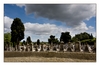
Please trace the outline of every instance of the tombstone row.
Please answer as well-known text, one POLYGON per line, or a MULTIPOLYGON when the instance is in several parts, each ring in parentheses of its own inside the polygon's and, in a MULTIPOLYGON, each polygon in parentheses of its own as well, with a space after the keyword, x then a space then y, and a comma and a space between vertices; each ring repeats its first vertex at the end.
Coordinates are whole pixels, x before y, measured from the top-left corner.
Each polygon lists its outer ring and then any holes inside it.
POLYGON ((19 49, 17 49, 17 45, 15 48, 11 47, 7 48, 6 51, 21 51, 19 52, 24 51, 30 51, 35 52, 38 51, 36 52, 45 51, 43 52, 47 51, 52 52, 56 51, 57 52, 61 51, 66 52, 91 52, 89 53, 94 52, 96 52, 96 46, 95 45, 93 46, 87 45, 89 44, 83 45, 82 46, 80 42, 79 44, 79 42, 74 44, 69 42, 68 44, 64 44, 62 43, 59 45, 44 45, 46 44, 42 45, 32 45, 34 44, 30 45, 28 44, 23 46, 19 46, 19 49))

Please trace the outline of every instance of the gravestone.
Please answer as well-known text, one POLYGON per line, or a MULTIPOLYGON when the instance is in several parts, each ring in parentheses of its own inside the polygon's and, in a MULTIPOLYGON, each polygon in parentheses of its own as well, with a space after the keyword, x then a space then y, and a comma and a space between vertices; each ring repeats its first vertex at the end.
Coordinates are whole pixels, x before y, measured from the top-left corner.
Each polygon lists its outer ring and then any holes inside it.
POLYGON ((21 53, 22 49, 21 51, 21 46, 19 46, 19 50, 21 53))
POLYGON ((75 50, 75 46, 72 42, 71 44, 71 48, 70 46, 72 52, 76 51, 75 50))
POLYGON ((50 51, 50 45, 47 45, 47 51, 50 51))
POLYGON ((9 49, 9 51, 12 51, 12 46, 10 44, 9 49))
POLYGON ((94 42, 93 52, 97 53, 96 52, 96 42, 94 42))
POLYGON ((56 45, 56 51, 59 52, 60 50, 60 46, 58 45, 56 45))
POLYGON ((25 45, 23 46, 24 50, 23 49, 24 53, 26 50, 26 46, 25 45))
POLYGON ((43 44, 41 44, 41 51, 43 51, 43 44))
POLYGON ((53 51, 56 51, 56 45, 53 45, 53 51))
POLYGON ((88 44, 88 49, 91 54, 92 50, 90 46, 88 44))
POLYGON ((28 51, 28 44, 26 44, 26 51, 28 51))
POLYGON ((30 45, 28 43, 26 46, 26 51, 30 51, 30 45))
POLYGON ((67 47, 68 45, 67 50, 67 51, 71 52, 71 41, 70 43, 69 41, 67 47))
POLYGON ((38 51, 38 46, 36 45, 38 44, 34 45, 35 51, 38 51))
POLYGON ((63 48, 64 50, 62 51, 66 52, 67 50, 67 44, 65 44, 64 46, 63 44, 63 48))
POLYGON ((50 52, 54 51, 53 50, 53 45, 50 45, 50 52))
POLYGON ((85 47, 84 52, 89 52, 88 48, 88 44, 85 44, 85 47))
POLYGON ((30 51, 32 51, 32 47, 33 43, 31 43, 30 46, 30 51))
POLYGON ((85 51, 85 49, 84 45, 81 45, 82 52, 84 49, 85 51))
POLYGON ((33 44, 32 47, 32 52, 35 52, 35 48, 33 44))
POLYGON ((85 46, 84 52, 90 52, 91 54, 92 50, 91 47, 87 44, 85 46))
POLYGON ((47 49, 46 45, 43 45, 43 51, 47 51, 47 49))
POLYGON ((38 49, 37 47, 39 53, 41 50, 41 45, 38 45, 38 49))
POLYGON ((75 43, 75 50, 76 52, 80 52, 81 47, 80 43, 81 45, 80 41, 79 41, 75 43))
POLYGON ((61 40, 60 47, 60 51, 63 51, 63 46, 64 42, 62 41, 61 40))
POLYGON ((28 53, 30 50, 30 46, 28 46, 28 53))

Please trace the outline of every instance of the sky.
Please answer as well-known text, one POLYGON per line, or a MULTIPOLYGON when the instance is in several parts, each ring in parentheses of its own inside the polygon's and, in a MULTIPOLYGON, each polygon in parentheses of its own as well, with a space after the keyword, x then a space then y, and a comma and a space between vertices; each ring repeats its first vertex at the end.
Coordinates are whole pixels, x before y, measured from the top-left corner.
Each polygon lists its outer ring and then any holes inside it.
POLYGON ((37 39, 40 39, 40 41, 45 41, 47 42, 50 35, 52 35, 56 36, 54 37, 59 39, 61 34, 61 32, 66 32, 66 31, 70 32, 70 34, 72 37, 76 35, 74 34, 78 34, 82 32, 86 32, 90 34, 92 33, 93 36, 96 37, 96 4, 4 4, 4 33, 11 32, 10 28, 14 18, 20 18, 24 25, 25 29, 25 38, 22 40, 26 40, 27 37, 30 36, 32 41, 37 41, 37 39))

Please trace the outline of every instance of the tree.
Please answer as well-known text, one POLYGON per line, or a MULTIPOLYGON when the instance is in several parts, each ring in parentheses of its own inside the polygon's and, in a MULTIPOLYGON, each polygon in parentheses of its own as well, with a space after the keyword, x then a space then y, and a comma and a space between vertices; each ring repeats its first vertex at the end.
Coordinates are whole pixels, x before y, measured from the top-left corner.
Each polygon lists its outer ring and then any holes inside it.
POLYGON ((78 34, 76 34, 72 39, 73 42, 80 41, 81 41, 82 44, 86 44, 87 43, 91 45, 95 44, 94 43, 95 38, 94 40, 92 33, 91 35, 85 32, 78 34))
POLYGON ((60 37, 60 41, 63 41, 65 43, 69 42, 71 39, 71 37, 70 32, 62 32, 60 37))
POLYGON ((51 44, 53 43, 54 45, 55 37, 56 36, 50 35, 50 38, 48 39, 48 43, 51 44))
POLYGON ((49 37, 48 42, 50 45, 51 43, 51 39, 49 37))
POLYGON ((26 45, 25 39, 24 41, 23 39, 22 45, 26 45))
POLYGON ((77 42, 78 40, 78 38, 74 37, 70 40, 73 42, 77 42))
POLYGON ((93 39, 93 37, 92 32, 89 38, 92 39, 93 39))
POLYGON ((17 46, 17 50, 18 48, 19 43, 23 38, 24 40, 24 33, 25 29, 23 24, 20 18, 15 18, 13 21, 12 25, 11 23, 11 42, 13 43, 13 47, 15 47, 16 44, 17 46))
POLYGON ((80 41, 88 39, 93 39, 92 33, 91 35, 85 32, 79 34, 77 34, 71 39, 75 41, 76 38, 78 42, 79 41, 80 41))
POLYGON ((54 44, 59 44, 59 41, 57 37, 56 39, 55 37, 54 44))
POLYGON ((38 38, 37 43, 37 45, 40 45, 40 40, 38 38))
POLYGON ((9 33, 4 33, 4 43, 6 44, 10 44, 11 38, 11 34, 9 33))
POLYGON ((10 43, 11 39, 11 34, 9 33, 4 33, 4 50, 8 49, 5 47, 9 47, 10 44, 11 46, 11 41, 10 43))
POLYGON ((58 44, 59 42, 58 38, 54 38, 56 37, 52 35, 51 34, 49 40, 48 38, 48 43, 50 44, 54 43, 52 44, 58 44))
POLYGON ((31 39, 29 35, 27 38, 27 43, 30 44, 31 44, 32 40, 31 42, 31 39))

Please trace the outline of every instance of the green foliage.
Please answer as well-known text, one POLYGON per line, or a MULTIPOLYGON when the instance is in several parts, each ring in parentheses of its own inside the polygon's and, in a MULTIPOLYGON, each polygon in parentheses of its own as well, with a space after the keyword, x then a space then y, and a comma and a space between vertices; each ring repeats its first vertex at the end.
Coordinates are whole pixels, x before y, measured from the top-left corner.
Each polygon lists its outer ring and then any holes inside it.
POLYGON ((60 43, 58 42, 60 41, 56 38, 54 37, 56 36, 50 35, 50 39, 49 37, 48 42, 50 45, 51 43, 56 44, 60 43))
POLYGON ((72 38, 72 42, 82 41, 80 42, 83 44, 88 44, 93 45, 96 40, 95 37, 94 39, 92 33, 91 35, 85 32, 83 33, 77 34, 72 38))
POLYGON ((93 39, 85 39, 87 40, 82 40, 81 43, 84 44, 94 45, 94 43, 93 39))
POLYGON ((92 39, 93 39, 93 35, 91 34, 89 38, 92 39))
POLYGON ((23 24, 21 20, 22 19, 16 18, 12 21, 14 22, 11 24, 11 43, 12 41, 14 45, 14 43, 20 44, 19 43, 24 37, 24 31, 25 29, 23 24))
POLYGON ((56 38, 53 43, 55 44, 59 44, 60 43, 58 39, 59 38, 56 38))
POLYGON ((11 39, 11 34, 9 33, 4 33, 4 44, 10 44, 11 42, 10 43, 11 39))
POLYGON ((70 32, 62 32, 60 37, 60 41, 64 41, 62 42, 66 43, 68 42, 71 41, 71 37, 70 32))
POLYGON ((40 40, 38 38, 37 43, 37 45, 40 45, 40 40))
POLYGON ((80 41, 88 39, 93 39, 93 35, 91 33, 91 35, 85 32, 84 33, 76 34, 72 39, 72 41, 80 41))
POLYGON ((30 44, 31 44, 32 40, 31 42, 31 39, 29 35, 27 38, 27 43, 30 44))
POLYGON ((24 41, 23 39, 22 45, 26 45, 25 39, 24 41))

